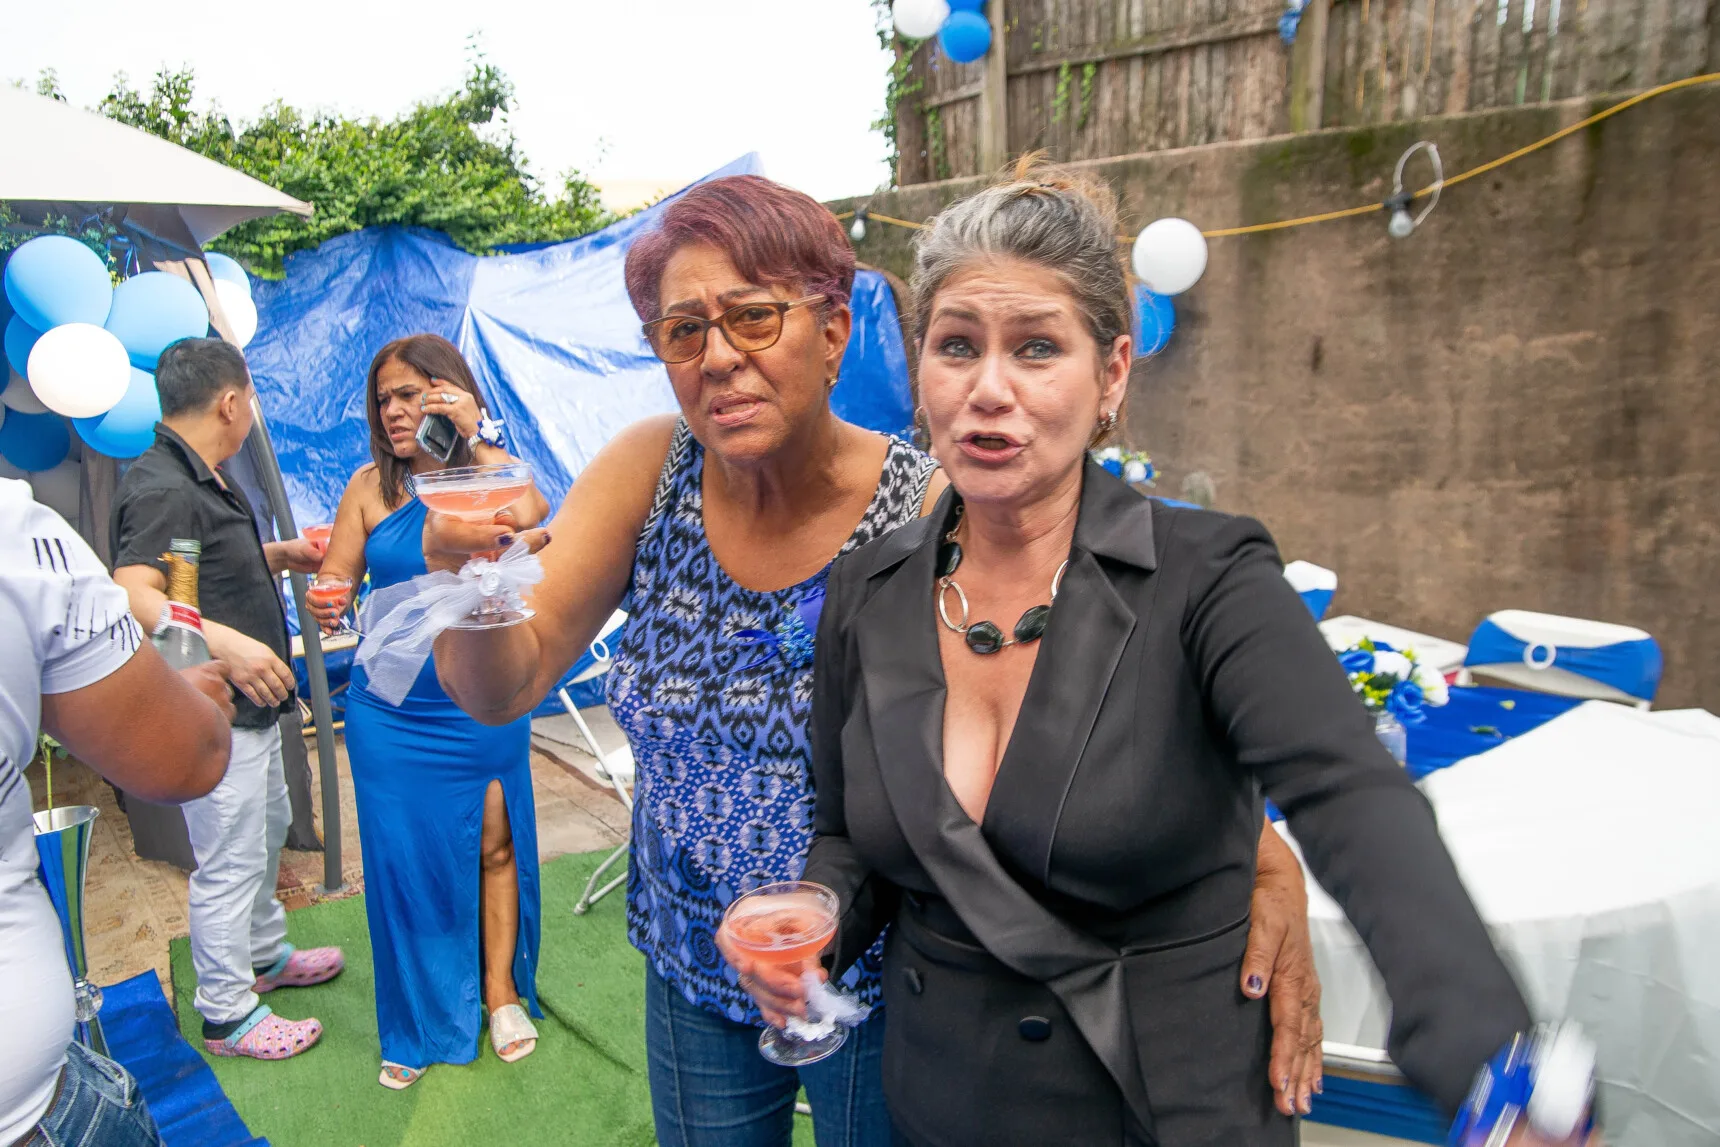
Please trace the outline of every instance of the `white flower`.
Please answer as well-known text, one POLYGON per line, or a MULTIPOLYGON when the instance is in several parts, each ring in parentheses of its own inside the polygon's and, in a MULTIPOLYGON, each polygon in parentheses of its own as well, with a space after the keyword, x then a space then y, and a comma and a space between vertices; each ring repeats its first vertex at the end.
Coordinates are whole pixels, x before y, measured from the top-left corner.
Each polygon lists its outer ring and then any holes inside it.
POLYGON ((1121 461, 1122 455, 1120 447, 1115 446, 1111 446, 1093 453, 1095 460, 1101 463, 1108 461, 1121 461))
POLYGON ((1123 476, 1126 482, 1133 484, 1145 482, 1147 478, 1147 467, 1142 461, 1132 460, 1124 463, 1123 476))
POLYGON ((1449 701, 1449 691, 1443 675, 1435 668, 1425 663, 1417 663, 1413 678, 1414 683, 1422 689, 1426 705, 1443 706, 1449 701))
POLYGON ((1411 677, 1412 665, 1409 659, 1402 654, 1394 651, 1379 651, 1375 653, 1374 673, 1389 675, 1399 680, 1406 680, 1411 677))

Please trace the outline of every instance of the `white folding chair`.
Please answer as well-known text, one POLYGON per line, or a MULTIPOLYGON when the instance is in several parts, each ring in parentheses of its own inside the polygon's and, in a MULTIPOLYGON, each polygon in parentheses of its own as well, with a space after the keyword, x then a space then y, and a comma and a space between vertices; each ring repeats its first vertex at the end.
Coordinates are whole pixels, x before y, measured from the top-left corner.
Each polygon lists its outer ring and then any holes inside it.
MULTIPOLYGON (((606 640, 628 619, 625 612, 617 610, 609 619, 590 649, 594 664, 560 686, 558 693, 586 748, 596 760, 598 775, 610 784, 627 811, 630 821, 633 808, 631 787, 635 779, 635 767, 630 745, 624 744, 613 752, 605 750, 569 694, 568 687, 600 678, 609 671, 613 657, 606 640)), ((598 882, 615 863, 625 857, 630 846, 630 834, 594 871, 573 910, 575 915, 585 915, 592 905, 619 887, 626 879, 625 871, 598 889, 598 882)))
POLYGON ((1662 672, 1662 656, 1659 646, 1647 632, 1633 627, 1572 617, 1519 610, 1505 610, 1488 615, 1472 635, 1458 684, 1469 685, 1476 674, 1519 688, 1587 700, 1606 700, 1649 710, 1662 672))
POLYGON ((1329 609, 1338 584, 1336 572, 1306 561, 1298 560, 1285 565, 1284 576, 1308 607, 1317 621, 1323 618, 1329 609))

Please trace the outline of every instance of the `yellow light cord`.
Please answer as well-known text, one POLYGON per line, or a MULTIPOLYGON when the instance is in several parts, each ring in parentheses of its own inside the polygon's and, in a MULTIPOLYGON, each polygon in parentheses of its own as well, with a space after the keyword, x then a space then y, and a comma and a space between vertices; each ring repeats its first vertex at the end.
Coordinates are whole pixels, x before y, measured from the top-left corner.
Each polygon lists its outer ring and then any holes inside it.
MULTIPOLYGON (((1497 169, 1654 97, 1676 90, 1720 81, 1720 72, 1686 78, 1662 84, 1633 96, 1530 144, 1443 181, 1442 190, 1497 169)), ((1290 219, 1243 226, 1202 231, 1203 236, 1210 239, 1263 233, 1379 212, 1384 208, 1384 201, 1290 219)), ((927 224, 869 212, 866 218, 914 230, 926 229, 927 224)), ((1411 199, 1422 199, 1434 191, 1430 185, 1415 192, 1411 199)), ((1118 236, 1119 243, 1134 243, 1135 236, 1118 236)), ((853 217, 854 211, 848 211, 834 216, 839 220, 853 217)))

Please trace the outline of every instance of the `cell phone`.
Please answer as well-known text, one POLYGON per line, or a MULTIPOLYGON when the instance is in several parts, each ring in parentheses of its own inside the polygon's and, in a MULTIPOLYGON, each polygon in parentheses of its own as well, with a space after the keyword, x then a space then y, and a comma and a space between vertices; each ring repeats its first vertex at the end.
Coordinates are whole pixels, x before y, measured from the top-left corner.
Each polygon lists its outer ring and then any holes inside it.
POLYGON ((416 435, 416 441, 424 452, 439 462, 448 463, 459 443, 460 437, 456 427, 449 417, 439 414, 427 414, 421 422, 416 435))

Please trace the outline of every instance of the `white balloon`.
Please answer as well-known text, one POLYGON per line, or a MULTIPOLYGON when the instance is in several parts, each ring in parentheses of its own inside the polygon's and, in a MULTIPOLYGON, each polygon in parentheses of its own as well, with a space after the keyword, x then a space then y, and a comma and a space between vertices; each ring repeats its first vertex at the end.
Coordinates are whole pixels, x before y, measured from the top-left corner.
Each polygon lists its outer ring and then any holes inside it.
POLYGON ((68 459, 49 470, 34 473, 29 476, 35 499, 57 513, 75 527, 78 520, 81 478, 81 465, 68 459))
POLYGON ((46 331, 32 348, 27 364, 27 375, 35 395, 51 411, 72 418, 93 417, 107 412, 123 397, 130 382, 131 366, 125 347, 115 335, 97 325, 70 322, 46 331))
POLYGON ((35 395, 28 382, 24 377, 9 369, 9 381, 3 392, 0 392, 0 404, 9 409, 25 414, 36 414, 49 413, 48 409, 35 395))
POLYGON ((923 39, 935 35, 949 16, 951 10, 947 0, 894 0, 894 23, 899 34, 908 39, 923 39))
POLYGON ((239 347, 243 348, 253 339, 258 326, 258 312, 249 292, 243 285, 224 279, 215 279, 213 284, 216 296, 232 330, 239 347))
POLYGON ((1199 280, 1205 269, 1208 255, 1206 240, 1194 224, 1179 218, 1165 218, 1153 222, 1141 231, 1133 246, 1132 263, 1136 274, 1150 290, 1159 295, 1175 295, 1186 291, 1199 280))

